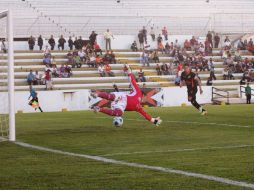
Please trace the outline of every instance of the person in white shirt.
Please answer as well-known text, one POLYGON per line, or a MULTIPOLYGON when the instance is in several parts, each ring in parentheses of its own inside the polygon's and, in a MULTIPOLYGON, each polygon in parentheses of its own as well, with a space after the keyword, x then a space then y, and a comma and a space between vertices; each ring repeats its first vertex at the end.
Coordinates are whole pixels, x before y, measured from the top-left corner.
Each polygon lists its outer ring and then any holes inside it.
POLYGON ((109 49, 111 50, 111 38, 115 39, 114 38, 113 35, 109 30, 108 28, 107 30, 104 34, 104 38, 106 42, 106 50, 110 50, 109 49))
POLYGON ((102 64, 101 63, 98 67, 98 73, 99 73, 101 77, 105 77, 105 73, 104 68, 102 64))

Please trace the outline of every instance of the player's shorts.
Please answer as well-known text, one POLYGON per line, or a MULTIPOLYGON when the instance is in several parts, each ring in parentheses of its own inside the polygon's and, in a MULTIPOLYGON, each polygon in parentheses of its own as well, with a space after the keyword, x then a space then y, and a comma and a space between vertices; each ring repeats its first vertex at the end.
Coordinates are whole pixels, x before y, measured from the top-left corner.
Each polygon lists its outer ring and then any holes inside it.
POLYGON ((119 109, 123 111, 124 112, 126 108, 127 104, 127 92, 113 92, 112 94, 116 95, 115 96, 115 101, 112 101, 111 104, 111 109, 119 109))
POLYGON ((198 90, 197 88, 188 88, 187 92, 188 94, 188 99, 189 101, 194 100, 196 99, 196 95, 198 90))

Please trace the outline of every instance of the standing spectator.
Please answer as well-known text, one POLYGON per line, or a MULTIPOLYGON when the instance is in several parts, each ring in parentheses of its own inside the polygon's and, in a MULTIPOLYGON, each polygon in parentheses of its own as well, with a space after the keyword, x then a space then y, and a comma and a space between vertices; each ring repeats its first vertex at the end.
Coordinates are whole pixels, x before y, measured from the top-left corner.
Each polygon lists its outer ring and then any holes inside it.
POLYGON ((79 48, 78 38, 76 36, 74 42, 75 43, 73 43, 76 50, 80 49, 79 48))
POLYGON ((34 85, 36 80, 35 75, 34 75, 32 70, 31 69, 27 77, 28 86, 29 85, 34 85))
POLYGON ((220 38, 217 32, 214 37, 215 47, 216 48, 218 48, 220 42, 220 38))
POLYGON ((52 79, 51 71, 49 68, 45 73, 45 78, 46 86, 46 90, 53 90, 52 79))
POLYGON ((134 51, 138 51, 138 49, 136 41, 134 41, 131 46, 131 50, 134 51))
POLYGON ((150 34, 153 41, 155 41, 155 32, 153 27, 151 27, 150 34))
POLYGON ((231 49, 231 43, 228 36, 227 35, 224 41, 224 47, 227 49, 231 49))
POLYGON ((245 91, 247 104, 251 104, 251 90, 252 90, 250 86, 249 87, 249 83, 248 82, 246 88, 245 86, 245 91))
POLYGON ((35 42, 35 38, 34 40, 33 36, 29 36, 31 37, 28 39, 29 50, 33 50, 34 48, 35 42))
POLYGON ((191 49, 194 50, 197 48, 198 42, 193 35, 192 38, 190 41, 191 49))
POLYGON ((42 36, 40 35, 37 40, 38 45, 40 50, 42 50, 43 42, 42 36))
POLYGON ((162 75, 161 69, 159 63, 158 65, 157 63, 156 68, 157 75, 162 75))
POLYGON ((145 27, 146 26, 143 26, 142 33, 144 38, 144 42, 147 43, 147 31, 145 27))
POLYGON ((73 51, 73 47, 74 43, 71 36, 70 36, 68 41, 68 45, 71 51, 72 49, 73 51))
POLYGON ((146 77, 145 79, 144 73, 142 69, 140 69, 140 72, 139 70, 138 75, 140 82, 146 82, 146 77))
POLYGON ((53 37, 53 35, 51 35, 50 40, 49 38, 48 42, 51 47, 51 50, 54 50, 55 45, 55 41, 53 37))
POLYGON ((2 39, 1 42, 1 51, 4 51, 2 52, 7 53, 7 49, 4 41, 6 40, 2 39))
POLYGON ((84 45, 84 41, 82 40, 82 36, 80 36, 77 42, 78 42, 77 45, 78 43, 78 48, 76 49, 82 49, 82 48, 84 45))
POLYGON ((58 41, 58 47, 59 51, 61 47, 62 50, 64 50, 64 46, 66 42, 66 41, 63 37, 63 35, 61 35, 58 41))
POLYGON ((146 63, 149 67, 148 53, 147 53, 144 51, 143 51, 140 56, 140 63, 143 64, 144 67, 146 63))
POLYGON ((143 30, 140 30, 138 36, 140 47, 140 49, 144 49, 144 37, 142 31, 143 30))
POLYGON ((104 38, 106 42, 106 50, 110 50, 109 49, 111 50, 111 38, 115 39, 114 38, 113 35, 109 30, 108 28, 107 30, 104 34, 104 38))
POLYGON ((166 27, 164 26, 162 30, 162 34, 164 37, 166 42, 168 39, 168 32, 166 27))
POLYGON ((89 37, 90 43, 92 47, 93 47, 96 41, 97 35, 98 34, 94 32, 96 31, 92 31, 92 32, 89 37))
POLYGON ((211 48, 213 48, 212 34, 210 31, 208 31, 207 36, 206 36, 211 48))

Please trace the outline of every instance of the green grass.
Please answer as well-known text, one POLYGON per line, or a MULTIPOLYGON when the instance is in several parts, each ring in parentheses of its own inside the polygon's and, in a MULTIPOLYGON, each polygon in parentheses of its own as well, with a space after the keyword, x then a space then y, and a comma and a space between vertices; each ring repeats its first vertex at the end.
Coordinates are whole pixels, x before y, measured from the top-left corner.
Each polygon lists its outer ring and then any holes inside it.
MULTIPOLYGON (((209 149, 190 151, 171 151, 180 149, 218 147, 241 145, 254 145, 254 130, 253 105, 232 105, 230 106, 208 106, 209 117, 202 117, 193 107, 171 108, 148 108, 148 112, 155 116, 159 115, 165 121, 162 125, 156 128, 135 113, 125 113, 124 126, 120 128, 113 127, 111 118, 101 114, 95 114, 89 111, 79 112, 49 113, 17 114, 17 140, 35 145, 71 152, 92 155, 109 155, 104 157, 154 166, 158 166, 223 177, 247 182, 254 183, 254 147, 223 149, 209 149), (253 126, 248 128, 234 126, 210 125, 204 123, 228 124, 246 126, 253 126), (199 122, 202 124, 192 123, 181 123, 181 121, 199 122), (148 151, 148 153, 132 153, 148 151), (129 154, 118 154, 120 153, 131 153, 129 154)), ((104 163, 86 159, 27 149, 8 142, 0 142, 0 189, 50 189, 109 189, 150 189, 154 190, 197 189, 219 189, 223 190, 244 189, 239 187, 181 175, 171 174, 124 166, 104 163)))

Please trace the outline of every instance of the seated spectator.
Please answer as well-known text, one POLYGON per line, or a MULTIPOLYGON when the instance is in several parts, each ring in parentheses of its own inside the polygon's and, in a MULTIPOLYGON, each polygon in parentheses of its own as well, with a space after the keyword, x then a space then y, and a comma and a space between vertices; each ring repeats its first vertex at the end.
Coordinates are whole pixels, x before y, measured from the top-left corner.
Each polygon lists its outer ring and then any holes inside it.
POLYGON ((37 85, 41 85, 42 84, 41 75, 40 76, 37 69, 35 72, 35 84, 37 85))
POLYGON ((159 36, 157 38, 157 45, 159 45, 162 41, 163 40, 161 36, 161 34, 159 34, 159 36))
POLYGON ((128 68, 126 64, 124 64, 123 69, 124 76, 128 76, 128 68))
POLYGON ((234 60, 236 62, 238 62, 242 60, 242 59, 239 47, 235 53, 234 60))
POLYGON ((110 54, 110 52, 111 51, 107 50, 103 58, 103 62, 106 62, 111 63, 112 59, 111 61, 112 58, 110 54))
POLYGON ((44 54, 44 57, 51 56, 50 50, 48 46, 49 45, 46 45, 44 51, 43 50, 44 54))
POLYGON ((161 66, 161 70, 163 75, 168 75, 169 74, 169 70, 167 69, 169 69, 167 65, 168 64, 163 63, 161 66))
POLYGON ((174 73, 174 68, 173 63, 169 63, 167 64, 166 64, 168 68, 168 73, 169 75, 173 75, 174 73))
POLYGON ((144 73, 142 69, 140 69, 140 71, 138 73, 138 77, 141 83, 142 82, 146 82, 146 77, 145 79, 144 73))
POLYGON ((96 58, 94 54, 92 54, 94 53, 90 54, 88 58, 87 63, 89 67, 96 67, 96 58))
POLYGON ((105 64, 104 69, 106 74, 110 77, 114 77, 114 74, 111 70, 111 66, 109 64, 105 64))
POLYGON ((247 50, 253 54, 254 56, 254 45, 252 41, 252 38, 247 47, 247 50), (251 43, 250 44, 250 42, 251 42, 251 43))
POLYGON ((65 67, 63 63, 59 69, 59 77, 65 77, 65 67))
POLYGON ((80 68, 81 68, 82 62, 80 57, 76 55, 74 55, 73 59, 73 63, 72 67, 75 68, 75 67, 80 68))
POLYGON ((64 77, 69 77, 67 78, 71 77, 72 73, 71 67, 70 67, 66 64, 65 63, 65 68, 64 77))
POLYGON ((246 48, 242 40, 243 39, 240 39, 237 45, 237 49, 241 50, 245 50, 246 48))
POLYGON ((74 65, 73 56, 72 52, 70 50, 67 55, 67 63, 68 65, 72 65, 73 66, 74 65))
POLYGON ((171 50, 171 48, 168 42, 165 44, 165 54, 170 54, 171 50))
POLYGON ((36 79, 35 75, 34 75, 32 70, 30 70, 29 74, 27 76, 27 81, 28 85, 35 85, 36 83, 36 79))
POLYGON ((190 39, 191 50, 195 50, 194 51, 196 50, 198 45, 198 41, 196 40, 194 36, 193 35, 191 41, 190 39))
MULTIPOLYGON (((156 50, 154 51, 150 54, 150 60, 156 63, 159 63, 159 60, 158 51, 156 50)), ((149 64, 146 66, 151 66, 149 64)))
POLYGON ((97 53, 101 53, 99 54, 102 55, 102 51, 101 48, 97 42, 94 42, 94 46, 93 46, 95 54, 97 55, 97 53))
POLYGON ((159 50, 162 54, 166 51, 165 50, 163 43, 162 42, 158 44, 158 52, 159 50))
POLYGON ((85 52, 81 49, 78 51, 78 55, 80 58, 81 62, 84 62, 85 60, 85 56, 86 56, 85 52))
POLYGON ((105 73, 104 66, 101 64, 99 64, 98 68, 98 72, 101 77, 105 77, 106 74, 105 73))
POLYGON ((112 50, 108 53, 110 54, 111 60, 110 64, 113 64, 111 63, 116 64, 116 58, 114 52, 112 50))
POLYGON ((179 44, 177 39, 176 39, 174 44, 174 48, 177 50, 179 50, 181 48, 180 44, 179 44))
POLYGON ((47 65, 51 66, 51 57, 48 55, 44 57, 43 62, 46 66, 47 65))
POLYGON ((131 50, 134 51, 138 51, 138 49, 136 41, 134 41, 131 45, 131 50))
POLYGON ((143 64, 144 67, 146 63, 149 67, 148 53, 145 51, 143 51, 140 56, 140 63, 143 64))
POLYGON ((178 86, 180 85, 181 77, 179 74, 180 73, 176 73, 175 81, 175 85, 178 86))
POLYGON ((231 49, 231 43, 228 36, 227 35, 224 41, 224 47, 227 49, 231 49))
POLYGON ((189 40, 188 42, 187 38, 184 43, 184 49, 187 51, 191 51, 191 44, 189 40))
POLYGON ((59 77, 59 71, 57 67, 57 65, 52 65, 52 70, 51 68, 52 72, 52 76, 55 77, 59 77))
POLYGON ((156 64, 156 69, 157 75, 162 75, 161 68, 159 64, 156 64))

